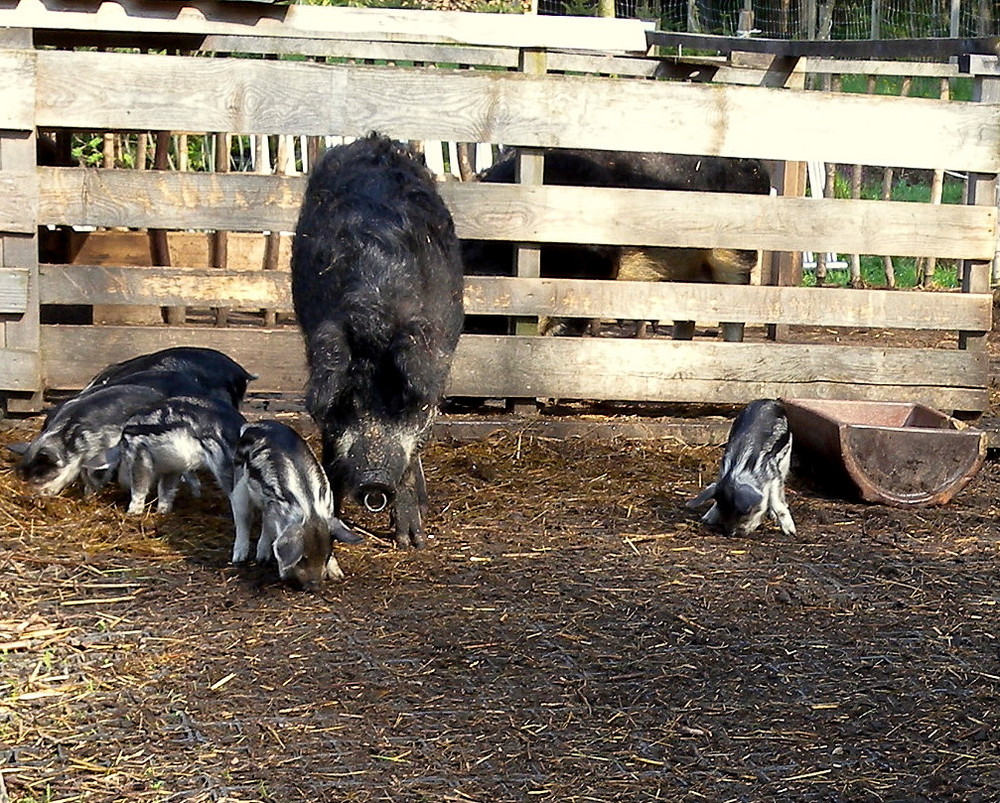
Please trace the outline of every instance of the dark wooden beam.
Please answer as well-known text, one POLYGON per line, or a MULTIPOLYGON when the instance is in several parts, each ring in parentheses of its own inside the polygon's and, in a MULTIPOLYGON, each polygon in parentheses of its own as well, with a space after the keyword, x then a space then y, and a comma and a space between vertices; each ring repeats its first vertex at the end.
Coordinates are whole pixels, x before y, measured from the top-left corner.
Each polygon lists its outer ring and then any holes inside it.
POLYGON ((989 55, 1000 55, 1000 37, 964 38, 933 38, 878 40, 791 40, 760 38, 746 38, 657 31, 648 31, 646 35, 648 44, 672 48, 681 47, 692 50, 705 50, 728 54, 734 52, 762 53, 782 57, 832 57, 850 59, 941 59, 972 54, 989 55))

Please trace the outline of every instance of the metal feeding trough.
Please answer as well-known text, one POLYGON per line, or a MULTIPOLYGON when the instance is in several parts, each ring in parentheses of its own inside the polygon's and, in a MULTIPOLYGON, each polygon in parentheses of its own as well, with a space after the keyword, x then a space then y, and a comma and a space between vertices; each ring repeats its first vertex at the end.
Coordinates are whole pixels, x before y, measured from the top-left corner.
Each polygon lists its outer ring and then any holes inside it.
POLYGON ((915 403, 796 399, 783 399, 796 448, 823 462, 816 472, 840 471, 856 488, 863 500, 901 507, 946 504, 974 477, 984 462, 987 446, 987 433, 966 427, 961 422, 935 409, 915 403))

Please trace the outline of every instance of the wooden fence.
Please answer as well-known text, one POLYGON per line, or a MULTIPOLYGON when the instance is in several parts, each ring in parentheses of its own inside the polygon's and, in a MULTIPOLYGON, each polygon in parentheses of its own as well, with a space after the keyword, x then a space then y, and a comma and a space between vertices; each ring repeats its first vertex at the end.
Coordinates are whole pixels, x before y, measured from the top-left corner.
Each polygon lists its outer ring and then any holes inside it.
POLYGON ((36 166, 36 131, 173 132, 271 136, 360 136, 374 129, 402 139, 519 145, 527 148, 580 147, 760 158, 791 166, 807 160, 969 172, 968 205, 801 198, 787 167, 776 197, 544 186, 528 155, 519 185, 441 183, 461 236, 521 242, 517 277, 467 279, 466 312, 529 317, 544 315, 633 319, 744 320, 753 324, 954 332, 945 347, 886 346, 881 338, 867 344, 691 341, 463 335, 448 388, 452 394, 487 397, 739 402, 762 396, 919 400, 947 410, 982 411, 988 403, 985 334, 991 327, 990 266, 997 252, 995 180, 1000 168, 1000 108, 992 88, 995 58, 975 77, 980 103, 799 91, 805 64, 784 58, 750 64, 649 56, 646 23, 629 21, 200 2, 182 6, 132 0, 95 5, 18 0, 0 11, 0 212, 0 387, 12 409, 38 409, 44 390, 78 388, 107 363, 174 344, 206 345, 223 349, 260 376, 256 389, 299 392, 305 376, 300 335, 272 314, 291 311, 287 271, 283 269, 288 240, 274 238, 293 229, 305 179, 297 175, 36 166), (537 278, 536 245, 547 242, 758 249, 778 255, 764 279, 780 284, 782 256, 805 250, 963 259, 962 293, 581 281, 537 278), (38 227, 113 228, 119 247, 149 253, 146 231, 163 233, 173 255, 154 268, 126 256, 39 265, 38 227), (173 324, 139 326, 42 324, 47 305, 99 305, 180 309, 173 324), (273 256, 253 265, 235 257, 244 247, 273 256), (219 309, 216 327, 185 311, 219 309), (225 311, 272 311, 271 317, 235 319, 225 311), (224 244, 209 232, 231 232, 224 244))

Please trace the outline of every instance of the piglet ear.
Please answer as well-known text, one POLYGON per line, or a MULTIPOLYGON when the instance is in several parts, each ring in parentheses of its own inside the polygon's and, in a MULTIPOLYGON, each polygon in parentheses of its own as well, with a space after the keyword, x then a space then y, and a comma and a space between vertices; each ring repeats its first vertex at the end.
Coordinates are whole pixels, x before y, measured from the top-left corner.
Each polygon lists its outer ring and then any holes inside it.
POLYGON ((119 444, 106 450, 99 455, 94 456, 88 459, 82 466, 88 470, 97 471, 108 469, 116 466, 120 460, 120 456, 121 448, 119 444))
POLYGON ((27 441, 22 443, 6 444, 7 449, 15 454, 22 456, 26 453, 30 445, 27 441))
POLYGON ((302 558, 304 554, 304 539, 289 537, 287 529, 278 535, 272 546, 276 561, 281 572, 297 564, 302 558))
POLYGON ((745 484, 741 484, 737 486, 734 497, 734 504, 736 511, 739 515, 743 516, 748 514, 760 505, 763 500, 763 496, 761 492, 752 486, 745 484))
POLYGON ((717 483, 711 484, 694 498, 686 502, 686 506, 691 509, 699 507, 711 500, 714 499, 717 487, 717 483))
POLYGON ((330 534, 333 540, 338 542, 350 544, 356 544, 360 543, 364 540, 363 536, 347 528, 339 518, 333 517, 330 522, 330 534))

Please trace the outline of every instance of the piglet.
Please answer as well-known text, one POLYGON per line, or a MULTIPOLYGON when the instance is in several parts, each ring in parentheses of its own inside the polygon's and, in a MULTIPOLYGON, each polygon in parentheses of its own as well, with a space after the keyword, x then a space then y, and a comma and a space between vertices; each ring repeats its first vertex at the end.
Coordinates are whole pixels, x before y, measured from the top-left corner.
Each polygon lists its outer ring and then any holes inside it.
POLYGON ((196 492, 199 487, 193 473, 204 468, 210 472, 220 488, 228 495, 232 491, 234 450, 245 418, 227 401, 191 396, 164 399, 160 404, 132 416, 123 428, 118 454, 109 455, 109 464, 117 460, 119 484, 131 491, 129 514, 141 514, 150 493, 156 487, 158 513, 168 513, 172 508, 182 478, 191 483, 196 492))
POLYGON ((752 402, 742 410, 733 423, 724 452, 718 479, 686 504, 691 508, 696 508, 711 500, 713 504, 701 521, 711 526, 720 526, 726 535, 746 535, 758 528, 766 512, 776 519, 783 533, 794 536, 796 529, 785 499, 784 484, 789 471, 792 441, 784 408, 777 400, 762 399, 752 402))
POLYGON ((107 467, 107 453, 118 444, 126 421, 136 412, 162 400, 162 393, 150 387, 124 384, 100 389, 66 402, 49 415, 40 434, 25 448, 17 469, 21 476, 41 495, 57 495, 82 475, 88 493, 101 488, 100 472, 107 467))
POLYGON ((236 531, 232 557, 234 564, 248 560, 250 531, 256 512, 261 516, 261 532, 255 552, 258 563, 276 561, 281 579, 308 589, 328 578, 342 579, 344 575, 333 553, 332 540, 356 544, 363 539, 346 527, 334 513, 334 499, 327 476, 304 440, 290 427, 275 421, 261 421, 244 425, 236 450, 235 479, 231 502, 236 531))
MULTIPOLYGON (((181 346, 142 355, 111 365, 99 372, 81 392, 85 394, 100 387, 124 383, 156 385, 171 381, 155 374, 170 374, 181 375, 187 385, 192 386, 191 395, 216 397, 231 403, 237 409, 245 394, 248 383, 256 377, 224 353, 209 348, 181 346)), ((183 395, 179 392, 171 392, 164 395, 183 395)))

